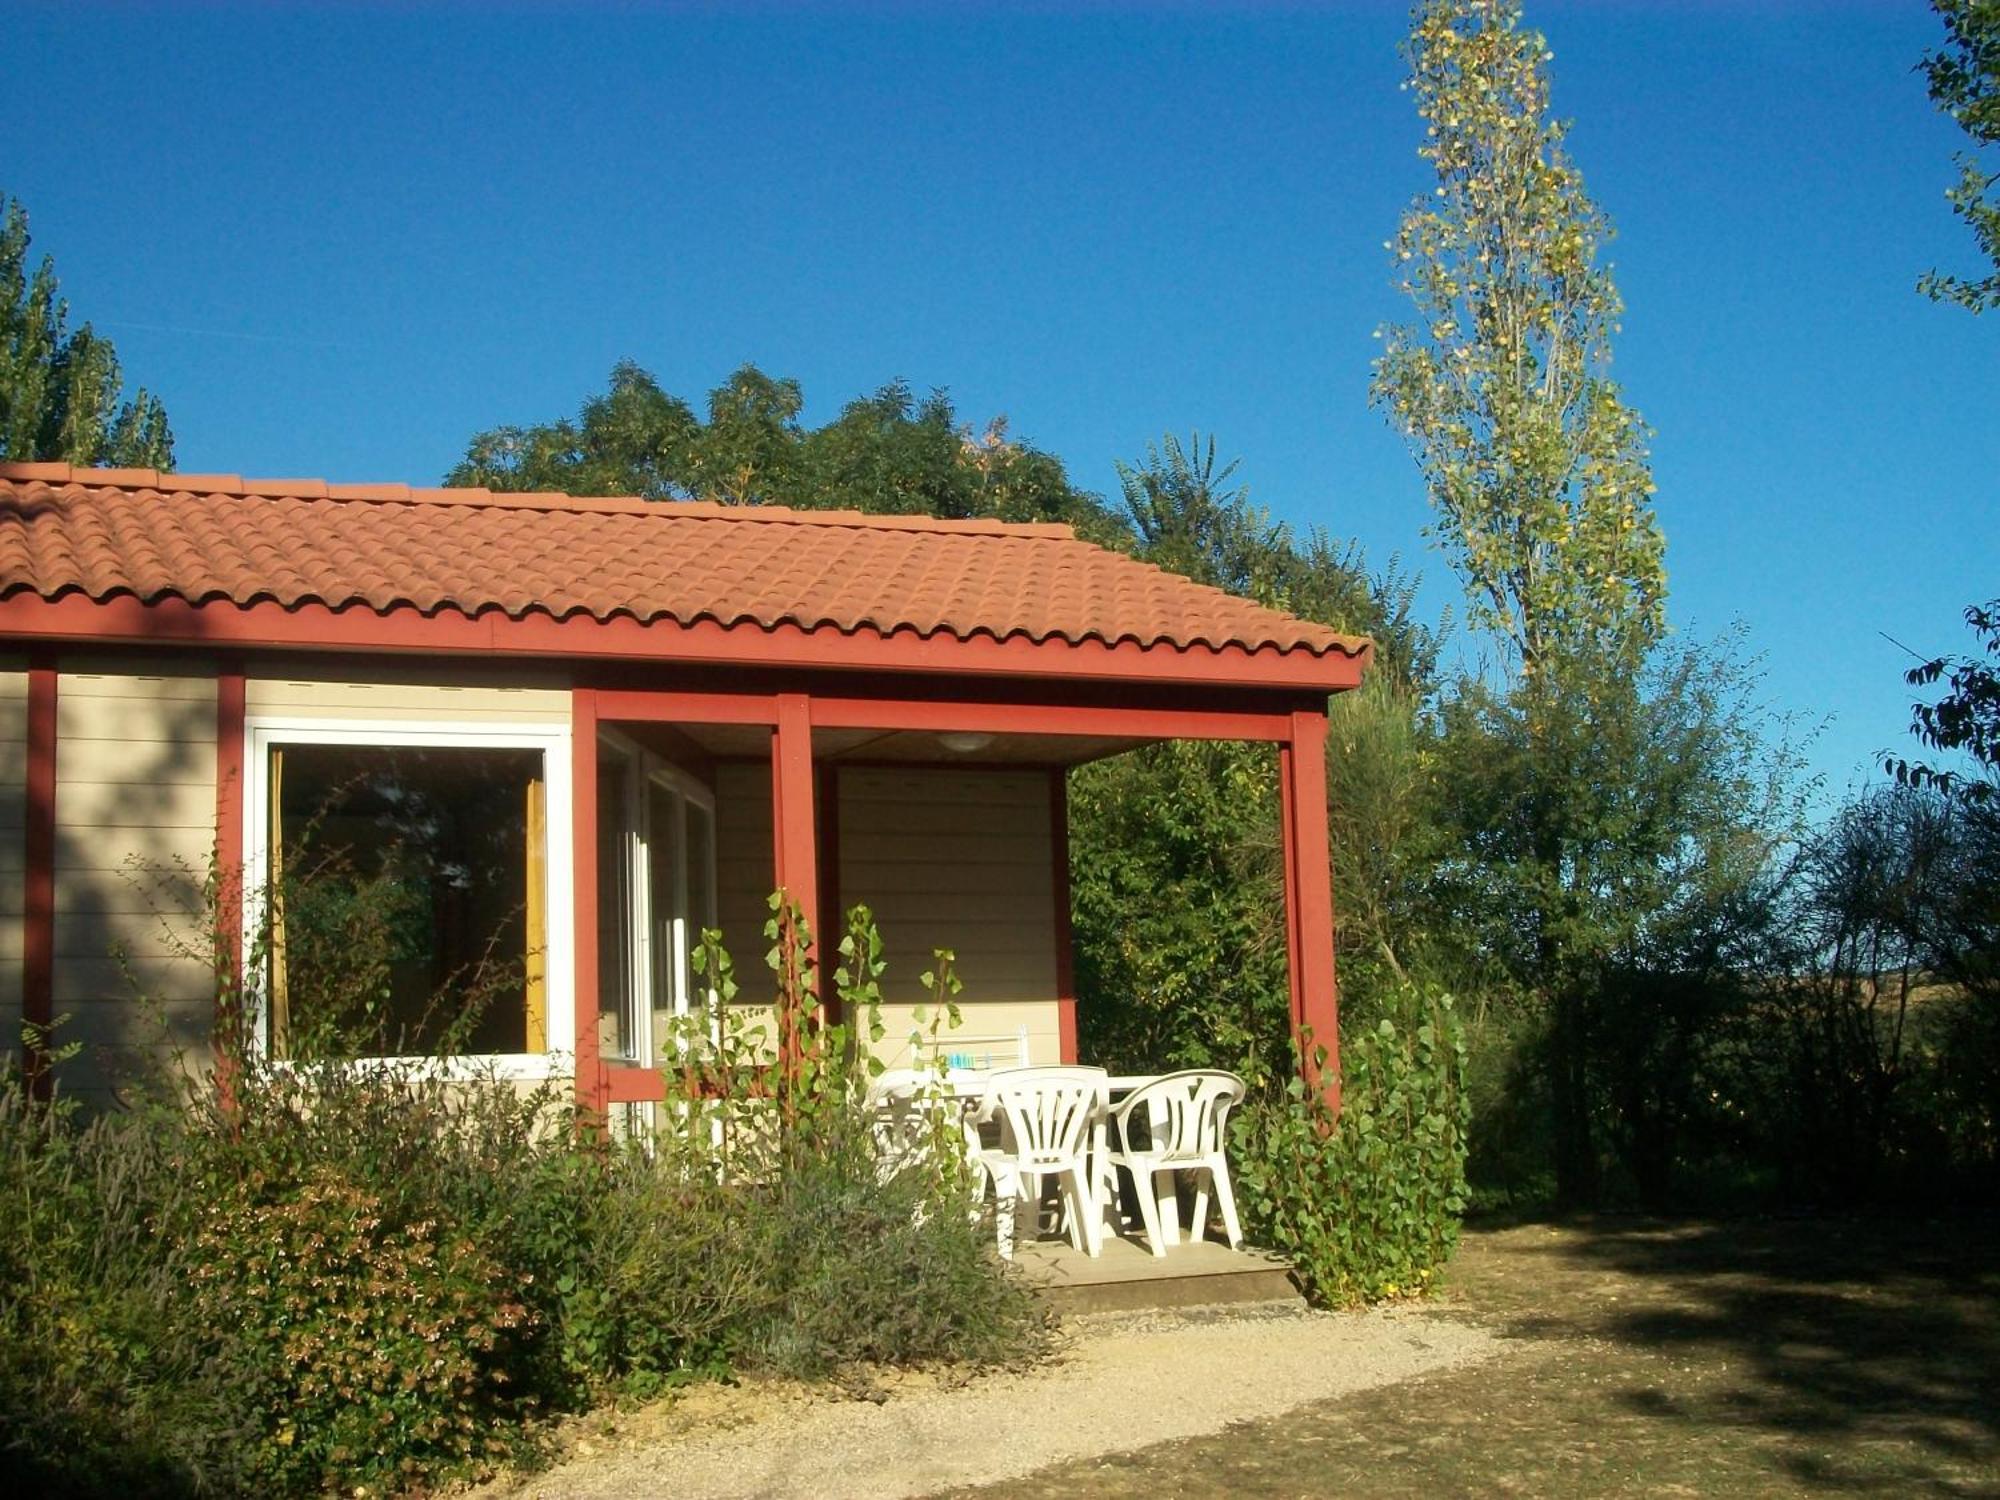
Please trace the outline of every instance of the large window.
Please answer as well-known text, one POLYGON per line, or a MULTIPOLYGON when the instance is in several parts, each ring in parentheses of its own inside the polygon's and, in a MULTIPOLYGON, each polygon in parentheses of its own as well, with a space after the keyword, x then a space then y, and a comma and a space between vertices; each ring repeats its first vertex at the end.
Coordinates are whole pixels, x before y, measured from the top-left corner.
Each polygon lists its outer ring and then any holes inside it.
POLYGON ((538 1064, 550 1050, 566 1050, 572 1033, 567 960, 567 838, 554 836, 554 825, 567 829, 566 734, 545 728, 505 731, 253 723, 250 736, 249 850, 253 949, 263 958, 264 1036, 275 1057, 326 1046, 357 1055, 473 1055, 538 1064))

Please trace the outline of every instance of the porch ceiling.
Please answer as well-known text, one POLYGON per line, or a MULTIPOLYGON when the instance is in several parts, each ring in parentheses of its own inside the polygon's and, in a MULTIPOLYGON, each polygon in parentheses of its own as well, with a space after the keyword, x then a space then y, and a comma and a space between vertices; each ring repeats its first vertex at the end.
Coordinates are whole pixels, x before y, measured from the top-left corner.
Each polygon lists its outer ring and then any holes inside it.
MULTIPOLYGON (((962 737, 949 736, 961 749, 946 743, 947 736, 927 731, 892 731, 815 727, 811 733, 815 761, 991 765, 1072 765, 1121 753, 1155 741, 1132 737, 1030 734, 962 737)), ((707 754, 718 759, 749 759, 765 757, 770 753, 771 730, 759 725, 690 724, 678 727, 707 754)))

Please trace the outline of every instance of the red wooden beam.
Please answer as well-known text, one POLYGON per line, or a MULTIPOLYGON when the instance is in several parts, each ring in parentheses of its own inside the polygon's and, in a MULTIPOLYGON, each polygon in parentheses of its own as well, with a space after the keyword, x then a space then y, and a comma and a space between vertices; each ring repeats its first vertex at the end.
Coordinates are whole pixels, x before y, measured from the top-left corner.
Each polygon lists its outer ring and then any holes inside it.
POLYGON ((598 856, 598 714, 594 689, 578 688, 572 691, 571 749, 572 797, 572 856, 574 975, 574 1062, 577 1103, 586 1118, 602 1115, 608 1101, 608 1090, 599 1047, 598 856))
POLYGON ((1335 932, 1332 900, 1326 766, 1327 718, 1324 713, 1295 712, 1287 763, 1292 853, 1287 905, 1295 954, 1295 1020, 1301 1037, 1309 1041, 1301 1056, 1307 1087, 1318 1088, 1331 1107, 1338 1110, 1340 1092, 1338 1006, 1334 958, 1335 932), (1323 1070, 1312 1054, 1322 1047, 1327 1052, 1323 1070))
POLYGON ((25 1073, 34 1097, 48 1098, 51 1088, 49 1057, 44 1043, 53 1020, 58 672, 52 660, 34 656, 29 664, 26 736, 24 937, 21 970, 25 1073))
POLYGON ((452 610, 426 616, 412 608, 377 614, 373 609, 264 601, 246 606, 218 601, 197 605, 173 597, 144 602, 125 595, 99 602, 76 594, 53 600, 18 594, 0 602, 0 634, 32 639, 106 641, 148 644, 177 641, 208 646, 338 649, 724 663, 744 666, 826 668, 1281 688, 1330 692, 1358 686, 1369 655, 1262 649, 1255 651, 1048 638, 930 635, 737 624, 573 615, 558 620, 537 611, 517 618, 493 609, 472 617, 452 610))
POLYGON ((601 1104, 661 1102, 666 1098, 664 1076, 660 1069, 652 1067, 620 1067, 605 1068, 601 1104))
POLYGON ((771 694, 662 691, 603 688, 597 690, 600 719, 606 722, 632 722, 771 726, 777 723, 777 695, 771 694))
POLYGON ((1292 732, 1288 713, 963 701, 904 701, 814 695, 813 721, 821 728, 930 732, 981 732, 997 734, 1131 737, 1142 739, 1282 740, 1292 732))
MULTIPOLYGON (((996 676, 944 676, 850 668, 759 667, 699 662, 663 663, 620 659, 584 663, 588 683, 603 691, 663 689, 712 698, 723 704, 740 704, 747 695, 772 700, 780 693, 803 692, 814 697, 816 721, 820 704, 891 703, 1097 707, 1233 713, 1256 712, 1288 716, 1293 709, 1313 709, 1326 700, 1324 691, 1254 685, 1107 681, 1027 675, 996 676)), ((367 663, 367 653, 318 652, 316 660, 367 663)), ((128 657, 135 648, 105 647, 105 651, 128 657)), ((765 723, 775 714, 774 701, 765 702, 765 723)))
MULTIPOLYGON (((816 728, 898 731, 1201 739, 1282 740, 1291 733, 1290 713, 1181 708, 1142 708, 1126 706, 828 696, 812 694, 812 723, 816 728)), ((776 725, 780 694, 653 691, 607 687, 599 690, 600 716, 606 721, 747 725, 776 725)))
POLYGON ((1072 922, 1072 895, 1067 817, 1067 780, 1064 768, 1052 768, 1049 774, 1054 915, 1053 930, 1060 1063, 1072 1066, 1079 1061, 1072 922))

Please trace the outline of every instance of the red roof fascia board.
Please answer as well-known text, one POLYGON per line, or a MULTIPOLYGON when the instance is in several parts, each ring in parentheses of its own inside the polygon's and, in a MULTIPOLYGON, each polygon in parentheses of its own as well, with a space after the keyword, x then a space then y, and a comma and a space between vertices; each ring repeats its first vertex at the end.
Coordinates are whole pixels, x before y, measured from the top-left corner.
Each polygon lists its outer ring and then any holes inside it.
POLYGON ((1050 639, 853 634, 806 630, 789 624, 768 628, 621 618, 510 616, 494 609, 475 617, 301 605, 290 608, 267 601, 244 607, 218 602, 196 606, 172 597, 148 603, 126 596, 97 602, 75 593, 53 600, 20 594, 0 599, 0 635, 51 641, 200 644, 237 649, 338 650, 725 663, 749 666, 1071 678, 1085 680, 1201 684, 1330 692, 1359 687, 1366 658, 1266 650, 1255 653, 1050 639))

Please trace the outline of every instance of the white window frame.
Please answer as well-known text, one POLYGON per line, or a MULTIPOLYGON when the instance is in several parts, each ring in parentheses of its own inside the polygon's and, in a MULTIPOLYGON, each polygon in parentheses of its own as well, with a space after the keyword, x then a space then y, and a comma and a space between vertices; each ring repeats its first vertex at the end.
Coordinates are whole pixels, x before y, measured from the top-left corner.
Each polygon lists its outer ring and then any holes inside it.
MULTIPOLYGON (((274 747, 305 744, 365 748, 529 749, 542 751, 546 807, 544 852, 546 932, 545 973, 546 1050, 541 1053, 488 1054, 451 1059, 448 1073, 534 1081, 571 1076, 575 1035, 575 979, 571 732, 567 723, 469 723, 465 721, 380 720, 289 715, 252 715, 245 718, 243 953, 250 954, 263 921, 270 865, 268 800, 270 752, 274 747)), ((262 993, 264 975, 244 976, 256 997, 256 1048, 268 1056, 269 997, 262 993)), ((424 1060, 420 1055, 358 1060, 403 1066, 424 1060)))

